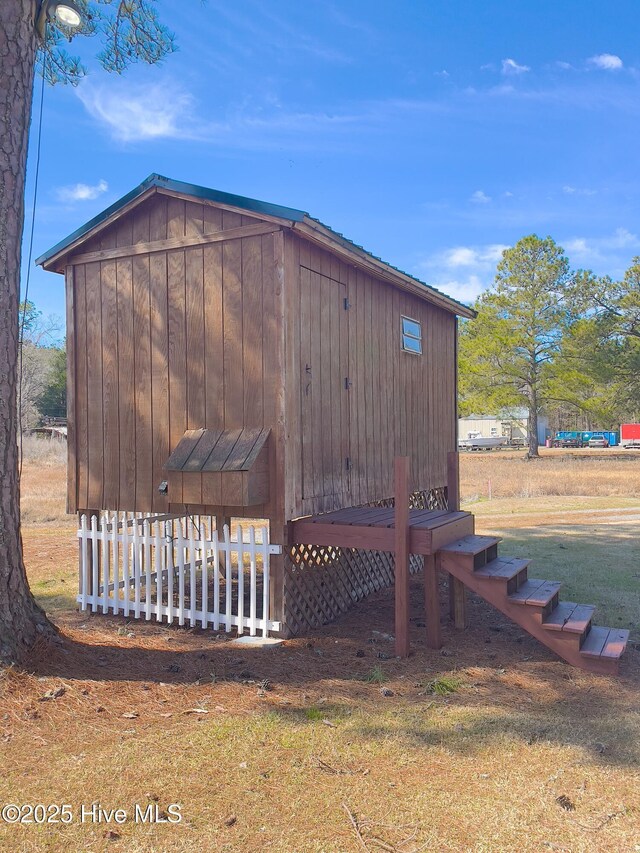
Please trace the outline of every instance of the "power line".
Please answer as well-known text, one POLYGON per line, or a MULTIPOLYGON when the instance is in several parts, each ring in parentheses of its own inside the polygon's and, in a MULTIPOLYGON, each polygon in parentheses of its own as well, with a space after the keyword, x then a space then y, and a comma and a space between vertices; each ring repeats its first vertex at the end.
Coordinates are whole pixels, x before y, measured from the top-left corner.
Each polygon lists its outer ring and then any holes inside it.
POLYGON ((18 399, 19 459, 19 476, 22 477, 23 453, 22 405, 23 369, 24 347, 24 331, 26 316, 32 260, 35 221, 39 176, 43 115, 43 107, 46 72, 47 53, 43 50, 42 80, 39 110, 35 174, 28 258, 24 297, 24 308, 21 319, 19 334, 19 347, 20 359, 19 366, 18 399))

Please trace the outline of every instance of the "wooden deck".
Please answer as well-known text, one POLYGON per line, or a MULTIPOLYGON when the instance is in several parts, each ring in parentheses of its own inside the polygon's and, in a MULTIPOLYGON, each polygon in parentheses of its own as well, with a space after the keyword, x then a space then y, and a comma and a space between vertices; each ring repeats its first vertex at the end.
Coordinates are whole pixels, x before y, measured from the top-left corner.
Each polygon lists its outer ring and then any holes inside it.
MULTIPOLYGON (((295 543, 375 550, 392 552, 396 551, 395 540, 395 510, 391 508, 358 507, 339 510, 324 514, 302 518, 291 523, 290 542, 295 543)), ((474 520, 471 513, 460 511, 436 510, 410 510, 408 522, 410 531, 409 552, 413 554, 432 555, 440 548, 459 538, 472 534, 474 529, 474 520)))

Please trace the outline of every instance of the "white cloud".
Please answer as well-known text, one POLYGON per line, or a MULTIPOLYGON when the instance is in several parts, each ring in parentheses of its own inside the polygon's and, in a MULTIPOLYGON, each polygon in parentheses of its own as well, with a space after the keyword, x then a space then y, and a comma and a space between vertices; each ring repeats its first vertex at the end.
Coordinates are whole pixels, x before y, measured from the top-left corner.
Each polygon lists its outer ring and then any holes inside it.
POLYGON ((511 58, 502 60, 502 64, 501 71, 503 75, 518 75, 531 71, 530 67, 525 65, 521 65, 511 58))
POLYGON ((487 90, 488 95, 493 96, 499 96, 512 95, 516 91, 514 86, 508 83, 504 83, 497 86, 492 87, 487 90))
POLYGON ((623 66, 623 61, 616 55, 604 53, 589 58, 588 63, 602 70, 620 70, 623 66))
POLYGON ((491 201, 491 197, 487 195, 481 190, 477 190, 471 195, 470 199, 473 203, 480 204, 486 204, 491 201))
POLYGON ((563 193, 569 195, 588 196, 592 196, 598 193, 596 190, 585 188, 576 188, 570 185, 565 185, 562 189, 563 193))
POLYGON ((568 254, 584 256, 589 253, 590 249, 585 238, 575 238, 564 243, 568 254))
POLYGON ((79 183, 71 186, 61 187, 56 190, 56 194, 59 200, 65 202, 70 202, 92 200, 97 198, 108 190, 108 184, 103 178, 95 185, 90 185, 79 183))
POLYGON ((559 60, 555 62, 555 66, 560 69, 563 70, 572 70, 573 66, 568 62, 559 60))
POLYGON ((619 249, 631 248, 636 249, 640 248, 640 240, 638 236, 632 233, 625 228, 622 227, 617 229, 611 237, 605 240, 605 245, 610 248, 619 249))
POLYGON ((77 94, 90 115, 108 128, 113 136, 120 141, 129 142, 163 138, 191 138, 195 136, 192 115, 193 100, 192 96, 171 82, 135 86, 114 81, 97 86, 86 82, 76 89, 77 94))
POLYGON ((446 266, 451 267, 469 266, 475 264, 476 260, 476 251, 468 247, 457 247, 446 251, 445 253, 444 262, 446 266))
POLYGON ((443 78, 447 78, 451 75, 449 73, 446 69, 442 69, 444 70, 434 72, 435 76, 441 77, 443 78))
POLYGON ((575 237, 563 242, 572 264, 596 267, 601 272, 615 276, 620 274, 629 264, 631 257, 640 252, 640 237, 621 226, 611 234, 599 237, 575 237))
POLYGON ((465 246, 455 247, 445 250, 439 257, 440 263, 447 268, 465 267, 492 266, 501 259, 503 251, 508 247, 501 244, 489 244, 483 247, 471 247, 465 246))
POLYGON ((420 261, 416 268, 416 274, 428 283, 447 294, 464 302, 470 302, 491 285, 494 279, 497 265, 508 246, 501 244, 486 244, 471 246, 456 246, 444 249, 420 261))
MULTIPOLYGON (((465 279, 449 279, 439 282, 433 286, 447 295, 463 303, 473 303, 480 294, 486 289, 487 285, 476 274, 471 274, 465 279)), ((434 282, 428 282, 430 285, 434 282)))
POLYGON ((288 111, 282 108, 277 97, 270 92, 260 99, 234 102, 221 121, 208 120, 206 105, 198 105, 193 96, 172 80, 165 81, 151 85, 123 84, 118 80, 95 84, 87 82, 78 87, 77 94, 89 114, 109 131, 113 138, 122 142, 136 142, 167 138, 204 142, 214 145, 231 145, 235 149, 267 150, 289 148, 326 151, 329 144, 359 146, 353 134, 369 132, 376 128, 386 128, 400 117, 449 112, 449 105, 439 100, 404 100, 362 101, 352 112, 320 110, 316 112, 288 111))

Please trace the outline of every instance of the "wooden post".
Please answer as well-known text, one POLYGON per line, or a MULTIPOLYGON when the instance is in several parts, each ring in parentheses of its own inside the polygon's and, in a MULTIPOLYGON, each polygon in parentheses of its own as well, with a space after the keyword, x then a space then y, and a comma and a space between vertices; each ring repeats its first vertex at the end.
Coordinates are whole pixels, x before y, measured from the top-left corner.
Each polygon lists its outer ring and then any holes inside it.
MULTIPOLYGON (((466 589, 463 583, 449 573, 448 583, 449 589, 449 612, 450 618, 456 628, 462 630, 467 626, 466 607, 466 589)), ((459 483, 459 455, 457 451, 450 451, 447 456, 447 482, 448 504, 449 511, 454 512, 460 510, 459 483)))
POLYGON ((215 518, 216 522, 216 530, 220 536, 223 530, 224 525, 228 525, 231 530, 231 517, 228 517, 221 514, 216 514, 215 518))
POLYGON ((263 279, 263 298, 265 315, 271 312, 271 319, 264 328, 271 327, 273 336, 273 349, 267 361, 265 354, 263 385, 265 390, 263 406, 265 422, 271 424, 272 432, 269 444, 270 499, 269 524, 271 541, 283 546, 283 554, 271 557, 270 568, 270 606, 271 618, 281 622, 280 636, 285 638, 292 635, 286 620, 287 591, 286 586, 286 552, 289 541, 287 496, 291 481, 288 463, 292 448, 287 438, 290 428, 286 395, 293 392, 296 383, 291 387, 283 378, 288 375, 288 351, 284 349, 290 304, 286 299, 294 292, 298 295, 298 262, 291 253, 292 248, 286 240, 288 260, 285 260, 285 235, 281 229, 271 237, 263 239, 263 274, 270 277, 263 279), (266 392, 271 385, 271 393, 266 392))
POLYGON ((457 451, 450 451, 447 455, 447 484, 448 506, 449 511, 454 512, 460 510, 459 483, 459 455, 457 451))
MULTIPOLYGON (((224 525, 228 525, 229 533, 231 537, 231 517, 220 514, 215 514, 216 533, 217 531, 219 542, 223 534, 224 525)), ((220 553, 219 560, 219 570, 222 577, 226 574, 226 558, 224 553, 220 553)))
POLYGON ((277 636, 286 639, 291 636, 291 632, 286 623, 285 588, 285 557, 289 542, 289 531, 286 525, 274 523, 270 519, 269 528, 269 535, 271 544, 278 544, 282 546, 282 555, 271 555, 270 559, 269 604, 270 619, 281 622, 281 628, 277 636))
POLYGON ((440 624, 439 591, 438 579, 439 575, 439 569, 435 555, 425 555, 424 560, 424 577, 425 599, 427 644, 429 648, 438 649, 442 646, 440 624))
POLYGON ((410 537, 409 514, 409 457, 396 457, 394 470, 395 488, 395 638, 395 647, 396 655, 400 657, 407 657, 410 651, 409 638, 409 557, 410 537))
POLYGON ((450 616, 456 629, 463 630, 467 627, 466 598, 466 588, 463 583, 452 575, 449 575, 450 611, 450 616))
MULTIPOLYGON (((78 556, 78 589, 79 595, 82 595, 83 589, 83 576, 82 553, 83 548, 87 548, 87 558, 85 563, 84 582, 85 593, 90 596, 93 592, 92 587, 92 567, 91 550, 86 543, 80 537, 78 540, 79 545, 78 556)), ((87 529, 90 525, 90 515, 88 511, 77 513, 78 521, 78 526, 81 527, 81 520, 83 515, 86 515, 87 521, 87 529)))
MULTIPOLYGON (((93 547, 87 546, 87 551, 86 560, 85 587, 87 596, 91 596, 95 593, 93 582, 94 573, 93 568, 93 547)), ((80 526, 82 514, 86 516, 88 529, 91 530, 91 518, 94 514, 99 520, 100 516, 100 510, 94 509, 87 509, 78 513, 78 522, 80 526)), ((82 585, 83 581, 82 574, 82 551, 83 544, 79 538, 79 550, 78 554, 79 568, 79 593, 82 594, 82 585)), ((97 560, 97 575, 99 579, 102 570, 101 563, 101 548, 96 548, 97 560)))

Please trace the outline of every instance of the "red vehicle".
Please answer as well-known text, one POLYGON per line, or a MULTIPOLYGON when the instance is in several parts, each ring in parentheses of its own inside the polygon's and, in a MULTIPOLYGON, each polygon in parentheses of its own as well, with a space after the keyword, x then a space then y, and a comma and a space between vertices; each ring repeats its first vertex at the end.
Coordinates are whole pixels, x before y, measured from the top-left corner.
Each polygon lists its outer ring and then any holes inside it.
POLYGON ((640 424, 622 424, 620 431, 620 443, 622 447, 631 448, 640 448, 640 424))

